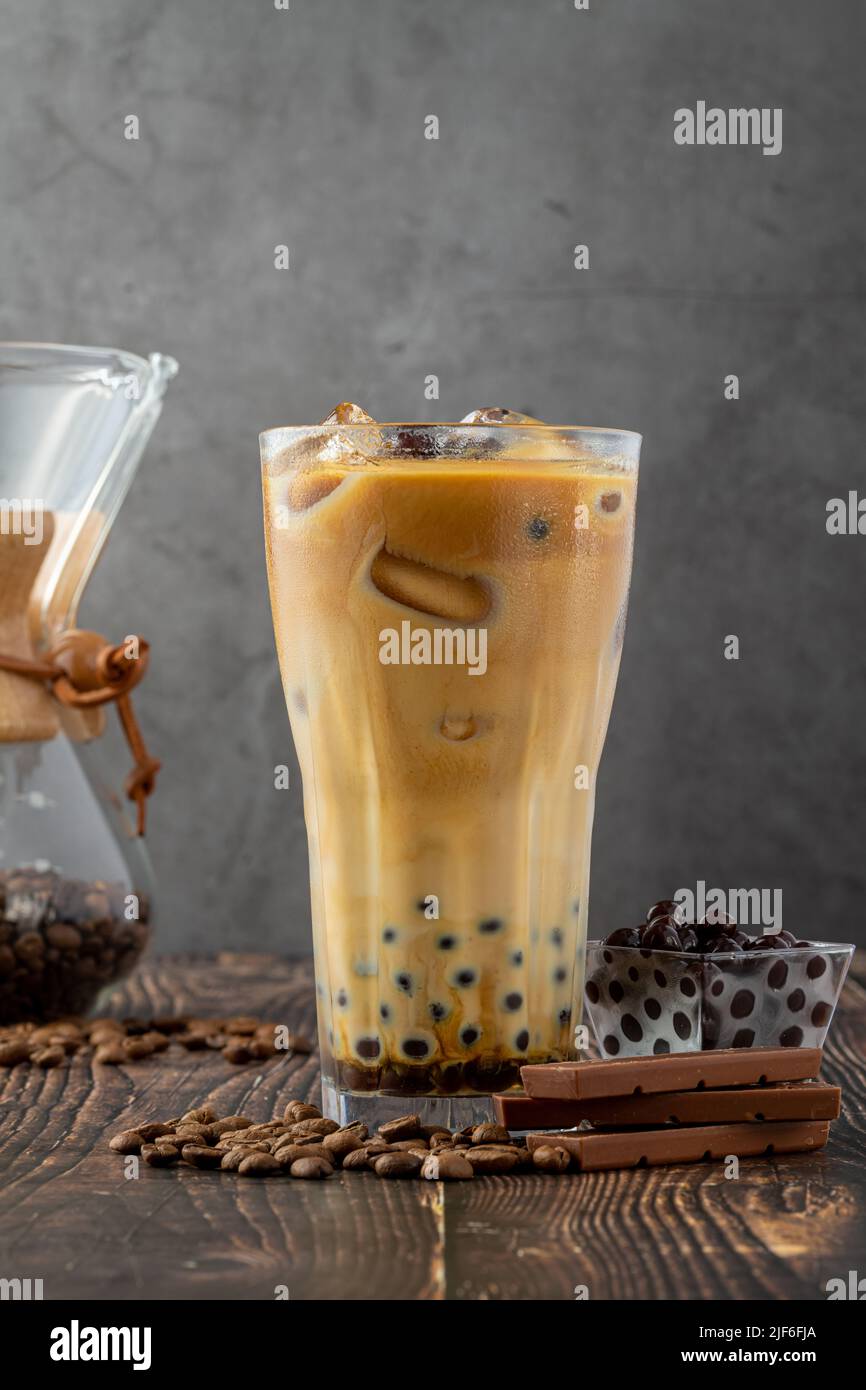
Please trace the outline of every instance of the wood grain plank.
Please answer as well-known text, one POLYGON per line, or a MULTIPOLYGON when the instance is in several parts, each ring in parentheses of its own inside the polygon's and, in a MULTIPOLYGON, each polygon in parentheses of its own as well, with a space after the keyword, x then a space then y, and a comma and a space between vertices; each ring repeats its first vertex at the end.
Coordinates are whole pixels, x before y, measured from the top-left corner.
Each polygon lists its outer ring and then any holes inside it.
MULTIPOLYGON (((339 1175, 325 1183, 249 1182, 228 1175, 143 1169, 137 1181, 124 1179, 122 1160, 104 1149, 107 1136, 141 1118, 162 1118, 208 1100, 222 1110, 267 1119, 295 1095, 319 1100, 316 1057, 282 1058, 235 1068, 216 1053, 172 1053, 125 1068, 92 1067, 84 1058, 50 1072, 20 1066, 0 1073, 0 1276, 43 1278, 47 1298, 155 1298, 268 1299, 284 1284, 292 1299, 574 1299, 575 1285, 587 1285, 592 1299, 817 1298, 829 1277, 866 1267, 866 974, 858 965, 845 990, 826 1053, 824 1075, 843 1087, 843 1114, 822 1154, 742 1162, 739 1181, 727 1181, 718 1165, 590 1174, 559 1180, 536 1175, 479 1178, 470 1184, 385 1183, 371 1175, 339 1175)), ((259 956, 222 955, 213 960, 186 957, 149 961, 110 1001, 117 1016, 185 1012, 217 1016, 241 1009, 315 1036, 312 964, 259 956)))
MULTIPOLYGON (((441 1204, 432 1185, 361 1180, 341 1175, 322 1183, 248 1181, 231 1175, 141 1168, 137 1180, 123 1177, 123 1161, 106 1150, 107 1137, 137 1120, 165 1118, 208 1100, 224 1113, 245 1113, 260 1121, 271 1117, 293 1097, 319 1099, 316 1057, 279 1058, 245 1067, 232 1066, 217 1053, 186 1053, 176 1047, 161 1057, 125 1067, 94 1067, 83 1057, 50 1072, 23 1066, 0 1073, 0 1275, 43 1278, 46 1298, 274 1299, 276 1286, 285 1284, 292 1299, 369 1298, 439 1299, 445 1287, 441 1204)), ((111 1012, 120 1017, 183 1012, 217 1016, 241 1010, 315 1036, 311 963, 291 963, 276 958, 223 956, 212 962, 190 959, 150 960, 113 999, 111 1012)))

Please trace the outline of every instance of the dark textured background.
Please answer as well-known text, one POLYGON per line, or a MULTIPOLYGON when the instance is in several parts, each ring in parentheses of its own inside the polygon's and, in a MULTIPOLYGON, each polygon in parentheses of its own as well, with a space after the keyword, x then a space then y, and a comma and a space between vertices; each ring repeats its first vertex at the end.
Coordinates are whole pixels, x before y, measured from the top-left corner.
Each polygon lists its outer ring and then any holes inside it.
POLYGON ((827 537, 826 500, 866 486, 863 440, 864 11, 860 0, 592 0, 588 14, 564 0, 293 0, 286 14, 269 1, 3 0, 0 39, 2 337, 96 343, 176 354, 182 368, 82 615, 112 635, 141 629, 156 647, 139 710, 165 768, 152 814, 152 849, 162 884, 162 946, 304 946, 309 940, 305 847, 299 787, 274 653, 264 574, 256 433, 267 425, 315 420, 349 396, 384 418, 457 418, 476 404, 503 403, 555 421, 630 426, 645 435, 631 611, 619 687, 601 774, 594 847, 593 930, 631 923, 653 899, 695 882, 783 888, 786 925, 816 937, 864 940, 863 537, 827 537), (674 109, 696 103, 784 108, 784 151, 774 159, 753 148, 676 148, 672 139, 674 109), (291 792, 273 790, 273 765, 287 760, 296 778, 291 792), (573 270, 572 247, 589 243, 590 271, 573 270), (273 269, 274 245, 290 245, 291 271, 273 269), (741 400, 723 400, 723 377, 740 375, 741 400), (440 375, 441 401, 424 401, 426 374, 440 375), (727 633, 740 635, 740 661, 722 659, 727 633), (439 115, 440 141, 423 139, 425 115, 439 115), (141 120, 139 143, 122 138, 128 113, 141 120))

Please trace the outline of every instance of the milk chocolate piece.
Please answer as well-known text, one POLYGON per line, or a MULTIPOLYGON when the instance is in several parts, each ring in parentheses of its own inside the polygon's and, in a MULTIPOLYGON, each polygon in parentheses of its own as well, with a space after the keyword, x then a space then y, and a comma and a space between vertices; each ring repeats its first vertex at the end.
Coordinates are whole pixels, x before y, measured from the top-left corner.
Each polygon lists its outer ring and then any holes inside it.
POLYGON ((658 1093, 700 1088, 722 1088, 814 1078, 819 1072, 822 1054, 821 1048, 736 1048, 650 1056, 527 1065, 521 1068, 521 1076, 526 1092, 534 1098, 566 1100, 658 1093))
POLYGON ((531 1152, 543 1146, 554 1145, 565 1149, 571 1156, 574 1167, 586 1171, 686 1163, 737 1156, 756 1156, 791 1153, 817 1149, 827 1144, 829 1121, 777 1122, 753 1123, 659 1129, 643 1131, 543 1134, 527 1135, 527 1146, 531 1152))
POLYGON ((664 1124, 710 1124, 770 1120, 833 1120, 840 1114, 840 1088, 822 1083, 806 1081, 801 1083, 746 1087, 739 1089, 698 1090, 569 1101, 545 1100, 506 1094, 494 1097, 497 1120, 511 1130, 570 1128, 586 1121, 597 1127, 639 1127, 664 1124))

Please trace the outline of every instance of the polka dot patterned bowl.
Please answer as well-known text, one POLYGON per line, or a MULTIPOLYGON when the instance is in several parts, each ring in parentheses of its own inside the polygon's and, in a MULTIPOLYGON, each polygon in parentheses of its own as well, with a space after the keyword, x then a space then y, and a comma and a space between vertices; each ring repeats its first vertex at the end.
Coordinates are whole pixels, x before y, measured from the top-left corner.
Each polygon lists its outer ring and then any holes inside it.
POLYGON ((810 943, 808 947, 702 955, 610 946, 595 940, 587 945, 586 1007, 603 1056, 634 1056, 739 1047, 822 1046, 855 948, 851 944, 810 943))

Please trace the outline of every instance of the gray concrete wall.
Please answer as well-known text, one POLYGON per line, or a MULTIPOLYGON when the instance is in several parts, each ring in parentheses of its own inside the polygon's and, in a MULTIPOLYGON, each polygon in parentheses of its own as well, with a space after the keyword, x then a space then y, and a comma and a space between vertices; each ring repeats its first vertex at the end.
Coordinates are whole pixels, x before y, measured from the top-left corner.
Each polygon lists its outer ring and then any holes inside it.
POLYGON ((165 766, 152 815, 152 849, 162 884, 162 947, 305 947, 309 940, 305 844, 298 789, 273 791, 274 763, 294 760, 276 667, 264 575, 256 433, 269 424, 314 421, 347 396, 384 418, 458 418, 476 404, 503 403, 554 420, 632 426, 645 435, 632 601, 621 676, 599 787, 591 906, 596 931, 632 923, 655 898, 695 881, 783 888, 786 925, 813 936, 866 941, 862 799, 866 761, 862 619, 865 538, 826 535, 826 500, 866 486, 863 440, 863 8, 858 0, 607 0, 579 13, 568 0, 292 0, 289 12, 238 0, 35 0, 5 8, 0 40, 2 337, 100 343, 176 354, 182 368, 82 615, 111 634, 141 629, 154 643, 153 671, 138 699, 143 723, 165 766), (696 103, 784 108, 783 149, 676 147, 672 113, 696 103), (723 637, 740 635, 740 661, 723 660, 723 637), (590 245, 590 270, 573 269, 574 244, 590 245), (740 376, 740 401, 723 400, 725 374, 740 376), (441 401, 424 400, 426 374, 440 375, 441 401), (274 270, 276 244, 290 245, 291 270, 274 270), (425 115, 440 117, 440 140, 424 140, 425 115), (140 117, 140 140, 123 139, 126 115, 140 117))

